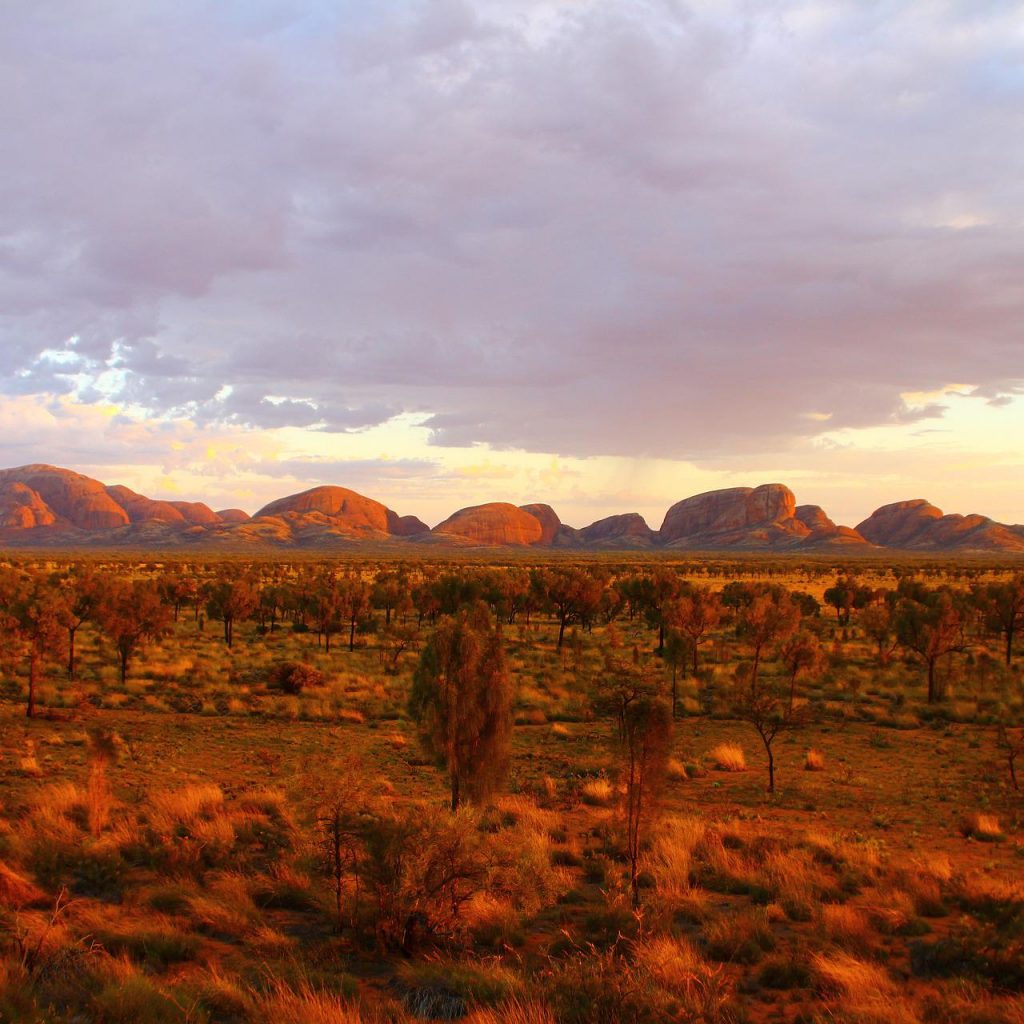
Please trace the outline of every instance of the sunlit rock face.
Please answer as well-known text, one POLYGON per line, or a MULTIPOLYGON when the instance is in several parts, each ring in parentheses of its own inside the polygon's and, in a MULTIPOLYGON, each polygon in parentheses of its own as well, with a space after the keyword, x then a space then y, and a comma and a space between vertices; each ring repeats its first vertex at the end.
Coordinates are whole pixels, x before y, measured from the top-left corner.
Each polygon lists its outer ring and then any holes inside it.
POLYGON ((432 530, 434 537, 451 538, 479 546, 529 546, 541 544, 545 534, 544 525, 536 516, 525 510, 508 503, 495 502, 461 509, 432 530))

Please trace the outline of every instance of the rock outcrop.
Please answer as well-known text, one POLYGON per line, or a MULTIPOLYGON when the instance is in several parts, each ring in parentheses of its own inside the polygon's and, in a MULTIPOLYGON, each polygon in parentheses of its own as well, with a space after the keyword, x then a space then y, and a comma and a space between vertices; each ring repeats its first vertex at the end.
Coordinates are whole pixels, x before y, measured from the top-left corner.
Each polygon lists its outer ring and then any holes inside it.
POLYGON ((612 516, 599 520, 577 531, 580 541, 587 546, 615 549, 650 547, 658 540, 657 536, 639 513, 627 513, 612 516))
POLYGON ((796 505, 793 493, 781 483, 710 491, 676 503, 667 511, 660 531, 653 531, 637 512, 610 516, 578 530, 564 524, 551 506, 539 502, 519 507, 498 501, 462 509, 431 530, 414 515, 401 516, 381 503, 344 487, 321 486, 272 501, 251 517, 239 508, 214 511, 205 503, 152 499, 121 485, 107 485, 70 470, 39 464, 0 471, 0 542, 8 546, 70 547, 83 545, 153 547, 200 546, 241 551, 254 547, 344 547, 356 544, 420 543, 461 546, 617 550, 662 547, 681 550, 870 551, 873 547, 906 550, 1024 554, 1024 526, 1006 525, 980 515, 946 514, 923 499, 890 503, 873 512, 856 530, 836 524, 819 505, 796 505))
POLYGON ((792 491, 780 484, 765 484, 756 488, 740 487, 706 492, 676 503, 667 512, 658 536, 662 543, 676 547, 699 548, 792 546, 810 535, 811 530, 795 517, 796 502, 792 491))
POLYGON ((113 530, 131 523, 129 515, 107 492, 106 488, 100 482, 72 471, 41 464, 0 471, 0 487, 18 483, 33 493, 29 502, 43 518, 53 517, 51 522, 37 524, 71 527, 85 531, 98 531, 113 530))
POLYGON ((943 514, 941 510, 922 498, 888 504, 878 509, 856 529, 869 541, 880 546, 913 550, 988 551, 1024 551, 1024 529, 1018 526, 1009 526, 980 515, 943 514))
POLYGON ((857 530, 834 523, 820 506, 814 505, 796 506, 795 518, 812 532, 801 542, 806 546, 823 547, 853 547, 866 545, 867 541, 857 530))
POLYGON ((249 522, 251 517, 248 513, 243 510, 235 508, 218 510, 216 514, 221 522, 227 524, 237 524, 249 522))
POLYGON ((0 528, 8 528, 18 530, 30 530, 52 525, 56 522, 57 517, 38 493, 19 481, 11 480, 0 484, 0 528))
POLYGON ((427 526, 413 516, 401 517, 381 503, 346 488, 334 486, 320 486, 271 502, 258 511, 249 522, 238 527, 264 539, 273 534, 276 543, 287 543, 289 539, 301 544, 315 544, 327 542, 331 539, 382 540, 394 537, 410 537, 426 531, 427 526))
POLYGON ((500 546, 530 546, 540 544, 544 535, 544 526, 536 516, 512 504, 497 502, 461 509, 430 531, 433 538, 450 539, 458 543, 489 547, 500 546))

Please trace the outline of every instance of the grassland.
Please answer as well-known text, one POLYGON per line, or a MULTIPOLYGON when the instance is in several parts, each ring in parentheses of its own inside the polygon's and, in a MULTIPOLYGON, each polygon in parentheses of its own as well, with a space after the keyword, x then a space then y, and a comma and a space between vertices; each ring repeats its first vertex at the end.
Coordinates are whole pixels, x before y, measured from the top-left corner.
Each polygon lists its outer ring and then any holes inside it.
MULTIPOLYGON (((511 772, 493 804, 449 814, 446 775, 422 750, 406 709, 413 668, 431 628, 426 620, 392 673, 382 661, 380 612, 366 616, 352 652, 339 642, 327 653, 314 631, 243 621, 229 651, 217 624, 184 609, 168 635, 145 646, 123 684, 108 639, 89 622, 79 631, 77 679, 68 681, 56 656, 37 689, 43 716, 24 717, 25 664, 11 652, 0 685, 0 1021, 337 1022, 443 1019, 524 1022, 570 1021, 1017 1022, 1024 1020, 1024 796, 1012 787, 997 724, 1024 724, 1022 674, 1000 664, 998 639, 972 626, 970 648, 941 662, 945 700, 927 704, 920 663, 901 649, 882 665, 856 619, 841 627, 827 607, 809 622, 827 655, 817 672, 798 681, 799 697, 815 714, 776 742, 777 791, 767 794, 764 750, 753 728, 733 715, 727 697, 736 667, 750 657, 732 625, 724 620, 702 651, 703 667, 696 678, 676 670, 679 709, 664 795, 644 840, 641 907, 631 907, 624 858, 614 725, 593 702, 611 648, 634 656, 670 686, 671 667, 651 653, 657 636, 642 616, 572 626, 560 651, 555 620, 543 608, 502 627, 516 694, 511 772), (389 828, 389 845, 372 847, 381 862, 400 851, 401 878, 376 876, 375 900, 355 891, 356 873, 333 874, 325 848, 325 807, 389 828), (297 661, 319 669, 323 682, 289 695, 273 685, 273 668, 297 661), (441 849, 460 865, 459 878, 432 889, 441 849)), ((767 578, 820 599, 837 571, 824 563, 722 562, 681 566, 685 576, 716 589, 733 579, 767 578)), ((905 571, 957 586, 1009 575, 1001 565, 910 565, 905 571)), ((858 577, 876 589, 896 586, 890 567, 861 566, 858 577)), ((167 571, 166 565, 122 562, 115 571, 141 578, 167 571)), ((170 568, 213 576, 222 564, 170 568)), ((629 567, 604 559, 611 577, 629 567)))

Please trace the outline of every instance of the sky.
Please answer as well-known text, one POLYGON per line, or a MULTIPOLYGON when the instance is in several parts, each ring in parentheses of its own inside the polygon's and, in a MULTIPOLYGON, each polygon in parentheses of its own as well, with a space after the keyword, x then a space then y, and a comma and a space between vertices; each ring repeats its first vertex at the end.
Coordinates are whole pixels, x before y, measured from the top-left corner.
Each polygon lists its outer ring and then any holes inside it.
POLYGON ((706 489, 778 481, 852 526, 886 502, 924 496, 944 509, 1024 521, 1024 3, 995 0, 405 0, 5 0, 0 22, 0 466, 50 462, 160 497, 192 498, 253 511, 271 499, 326 482, 352 488, 432 523, 479 501, 549 502, 570 525, 637 510, 656 528, 670 503, 706 489))

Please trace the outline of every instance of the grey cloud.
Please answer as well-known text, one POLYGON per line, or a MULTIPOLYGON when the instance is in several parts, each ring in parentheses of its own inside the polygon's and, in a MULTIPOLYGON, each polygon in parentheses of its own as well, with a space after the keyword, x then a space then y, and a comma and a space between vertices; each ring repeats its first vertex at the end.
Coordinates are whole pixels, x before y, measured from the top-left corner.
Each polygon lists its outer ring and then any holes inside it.
POLYGON ((0 8, 0 103, 8 155, 0 172, 0 387, 14 394, 36 391, 124 401, 208 423, 360 430, 404 411, 425 414, 437 444, 710 459, 726 450, 781 451, 824 429, 808 412, 831 413, 827 429, 930 418, 942 409, 902 410, 898 395, 964 381, 995 405, 1024 381, 1020 342, 1024 111, 1018 4, 702 3, 513 0, 353 3, 50 2, 0 8), (75 337, 76 365, 40 358, 75 337))

